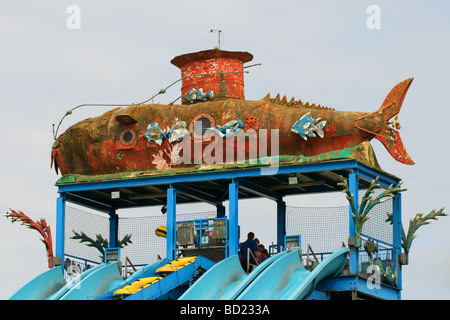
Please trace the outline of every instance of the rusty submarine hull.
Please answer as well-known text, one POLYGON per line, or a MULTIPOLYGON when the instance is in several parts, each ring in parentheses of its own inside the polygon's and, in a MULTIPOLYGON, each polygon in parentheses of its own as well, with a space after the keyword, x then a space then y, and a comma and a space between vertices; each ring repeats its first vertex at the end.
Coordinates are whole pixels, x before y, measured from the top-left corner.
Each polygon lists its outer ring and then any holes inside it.
POLYGON ((55 140, 51 151, 52 166, 63 175, 70 174, 93 175, 126 172, 165 170, 169 168, 180 167, 188 168, 211 163, 229 163, 239 158, 247 161, 264 157, 300 155, 309 157, 356 146, 374 139, 379 140, 395 160, 410 165, 415 164, 406 151, 399 133, 400 126, 397 116, 413 79, 407 79, 394 86, 378 109, 372 113, 341 111, 293 99, 289 100, 279 95, 273 98, 269 94, 261 100, 245 100, 243 89, 243 64, 250 61, 253 57, 245 52, 233 52, 214 49, 178 56, 171 61, 182 70, 182 104, 134 104, 116 108, 101 115, 78 122, 70 127, 55 140), (256 145, 256 151, 251 149, 256 145))

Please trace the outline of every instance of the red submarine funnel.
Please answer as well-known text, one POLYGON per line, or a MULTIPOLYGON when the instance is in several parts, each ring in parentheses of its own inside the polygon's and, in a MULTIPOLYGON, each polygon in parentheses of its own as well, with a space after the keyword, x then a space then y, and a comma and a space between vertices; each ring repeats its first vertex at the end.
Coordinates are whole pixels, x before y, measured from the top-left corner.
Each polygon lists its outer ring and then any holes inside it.
POLYGON ((182 100, 182 104, 188 104, 192 103, 196 100, 189 97, 196 94, 196 90, 202 90, 201 93, 207 95, 208 98, 217 100, 220 99, 239 99, 244 100, 244 69, 243 64, 252 60, 254 56, 247 52, 241 52, 225 51, 217 49, 213 49, 198 52, 185 54, 178 56, 171 60, 171 63, 181 69, 182 85, 181 92, 182 100))

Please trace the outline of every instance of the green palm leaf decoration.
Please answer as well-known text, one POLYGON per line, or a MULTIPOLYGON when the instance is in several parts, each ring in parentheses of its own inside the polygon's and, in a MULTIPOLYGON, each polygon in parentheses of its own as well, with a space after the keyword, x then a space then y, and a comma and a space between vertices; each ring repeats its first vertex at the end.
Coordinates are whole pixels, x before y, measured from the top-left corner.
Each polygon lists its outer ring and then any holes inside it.
MULTIPOLYGON (((78 233, 74 230, 72 230, 74 234, 75 235, 71 237, 71 239, 80 240, 80 243, 86 243, 87 246, 96 248, 101 254, 100 257, 102 260, 104 255, 105 249, 109 248, 109 244, 108 240, 103 238, 102 234, 97 234, 95 240, 86 235, 84 232, 78 233)), ((118 248, 122 248, 127 245, 132 243, 131 238, 132 234, 126 234, 123 239, 118 242, 118 248)))
MULTIPOLYGON (((409 224, 408 231, 405 235, 405 231, 402 224, 402 247, 406 255, 406 259, 408 259, 408 255, 413 241, 416 236, 415 233, 421 226, 426 225, 432 222, 427 220, 438 220, 438 216, 447 216, 447 214, 443 212, 445 208, 445 206, 439 210, 433 209, 430 213, 423 217, 423 213, 417 213, 414 218, 410 219, 409 224)), ((388 219, 387 217, 386 222, 393 223, 393 213, 387 213, 388 219)))
POLYGON ((341 176, 341 182, 337 184, 342 188, 344 193, 346 193, 346 197, 350 204, 352 211, 351 215, 354 223, 355 233, 356 237, 355 242, 356 247, 361 247, 361 234, 364 223, 370 218, 369 214, 373 207, 389 199, 394 197, 396 193, 404 191, 406 189, 401 189, 402 182, 398 183, 394 188, 392 185, 385 190, 373 199, 373 195, 374 191, 382 186, 378 184, 379 177, 372 181, 369 187, 362 198, 361 202, 359 206, 359 210, 357 210, 355 205, 354 196, 350 191, 347 180, 341 176))

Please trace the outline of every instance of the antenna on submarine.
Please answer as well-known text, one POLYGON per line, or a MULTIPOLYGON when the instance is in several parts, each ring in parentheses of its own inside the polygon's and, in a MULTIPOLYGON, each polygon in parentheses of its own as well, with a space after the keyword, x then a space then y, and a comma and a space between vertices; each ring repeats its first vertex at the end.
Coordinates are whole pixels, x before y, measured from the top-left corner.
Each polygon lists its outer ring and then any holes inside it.
POLYGON ((218 32, 218 46, 214 48, 220 50, 221 40, 221 34, 222 30, 220 30, 210 29, 210 33, 217 32, 218 32))

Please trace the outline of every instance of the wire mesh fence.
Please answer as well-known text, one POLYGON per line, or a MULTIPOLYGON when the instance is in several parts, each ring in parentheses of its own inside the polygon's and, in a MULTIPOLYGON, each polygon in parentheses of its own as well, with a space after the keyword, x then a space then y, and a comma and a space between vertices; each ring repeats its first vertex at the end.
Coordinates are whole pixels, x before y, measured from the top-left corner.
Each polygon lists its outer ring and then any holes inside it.
MULTIPOLYGON (((388 244, 393 244, 393 226, 388 222, 386 222, 387 217, 387 213, 393 213, 393 199, 387 199, 387 200, 373 207, 369 213, 370 217, 364 224, 362 230, 362 234, 368 237, 382 241, 388 244)), ((372 193, 372 198, 376 198, 385 190, 380 188, 379 189, 375 189, 373 195, 372 193)), ((361 203, 363 197, 366 190, 363 189, 359 191, 359 202, 361 203)))
MULTIPOLYGON (((286 235, 301 235, 301 250, 306 253, 308 243, 316 253, 331 253, 342 247, 342 243, 347 244, 351 219, 348 206, 318 207, 300 207, 286 206, 286 235)), ((123 262, 126 256, 136 266, 144 265, 155 261, 160 257, 166 257, 166 239, 156 235, 155 231, 158 227, 166 225, 166 215, 157 215, 133 217, 119 216, 118 239, 122 239, 126 234, 131 234, 131 243, 121 249, 121 258, 123 262)), ((65 254, 96 263, 102 263, 102 255, 100 251, 83 243, 76 239, 72 239, 74 232, 85 234, 94 240, 100 234, 104 240, 109 240, 109 215, 66 205, 65 236, 65 254)), ((388 245, 393 243, 393 228, 386 220, 388 212, 392 212, 393 200, 388 200, 374 207, 370 213, 370 217, 363 226, 362 234, 366 237, 379 240, 388 245)), ((207 218, 216 215, 215 211, 177 214, 177 221, 184 221, 207 218)), ((361 200, 365 190, 360 190, 358 199, 361 200)), ((382 190, 377 190, 373 196, 377 196, 382 190)))
POLYGON ((82 232, 88 237, 95 240, 97 235, 101 235, 104 239, 109 240, 109 215, 98 212, 90 211, 66 204, 65 221, 65 241, 64 239, 65 254, 70 256, 75 257, 95 263, 102 263, 102 253, 94 247, 86 245, 86 242, 82 243, 79 240, 71 238, 75 235, 74 232, 81 234, 82 232))
POLYGON ((319 253, 333 252, 342 247, 342 242, 347 243, 349 232, 349 206, 324 207, 296 207, 286 206, 286 235, 301 235, 301 250, 306 253, 308 243, 314 251, 319 253))
MULTIPOLYGON (((158 227, 166 225, 166 215, 158 215, 131 217, 121 217, 119 214, 118 237, 119 241, 127 235, 131 235, 131 243, 125 246, 121 250, 121 261, 124 262, 126 257, 136 266, 140 266, 148 264, 166 256, 166 239, 156 235, 155 231, 158 227)), ((65 254, 72 258, 97 264, 102 262, 102 254, 96 247, 88 246, 89 242, 80 242, 80 239, 73 239, 74 231, 79 234, 83 233, 88 237, 95 240, 100 236, 109 243, 109 215, 99 212, 70 205, 66 205, 65 224, 65 254)), ((215 216, 216 211, 209 211, 205 212, 187 213, 177 215, 177 221, 184 221, 196 219, 203 219, 211 216, 215 216)))

